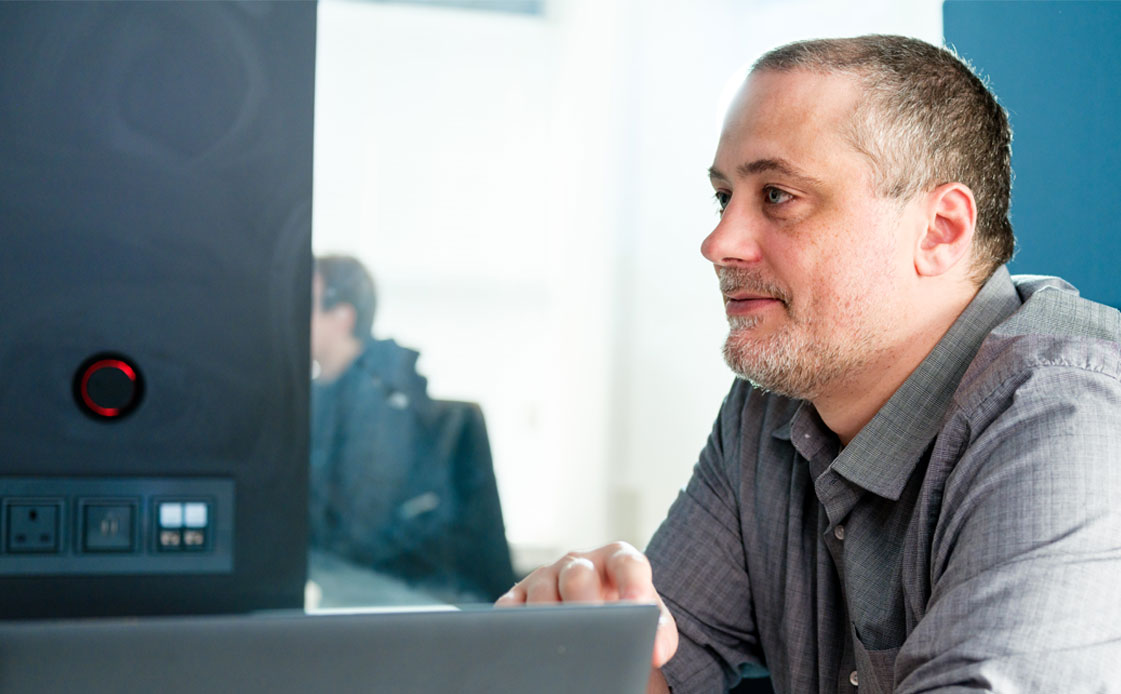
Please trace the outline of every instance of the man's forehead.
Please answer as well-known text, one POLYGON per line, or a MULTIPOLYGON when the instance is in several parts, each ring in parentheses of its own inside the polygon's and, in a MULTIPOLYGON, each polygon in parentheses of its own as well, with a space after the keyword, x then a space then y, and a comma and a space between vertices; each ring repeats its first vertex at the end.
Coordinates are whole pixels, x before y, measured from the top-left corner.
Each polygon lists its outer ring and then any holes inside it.
POLYGON ((747 114, 760 115, 775 114, 785 117, 802 114, 808 119, 818 120, 850 116, 860 101, 861 92, 859 80, 850 73, 814 71, 803 69, 778 70, 765 69, 749 73, 732 101, 726 117, 725 125, 747 114))
POLYGON ((745 160, 756 159, 790 161, 813 155, 817 149, 851 146, 848 140, 849 129, 860 98, 859 84, 853 76, 841 73, 826 73, 799 69, 782 71, 769 69, 750 73, 729 107, 716 153, 715 172, 727 176, 745 160))

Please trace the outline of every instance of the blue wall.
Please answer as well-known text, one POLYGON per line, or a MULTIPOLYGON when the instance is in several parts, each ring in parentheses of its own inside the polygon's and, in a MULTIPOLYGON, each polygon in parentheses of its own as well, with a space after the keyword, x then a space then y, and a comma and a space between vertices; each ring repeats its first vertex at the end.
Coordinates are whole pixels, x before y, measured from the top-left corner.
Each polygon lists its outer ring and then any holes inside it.
POLYGON ((1121 118, 1121 2, 1108 1, 976 0, 946 0, 943 4, 945 41, 987 76, 1002 105, 1008 110, 1013 128, 1013 192, 1012 219, 1019 247, 1009 269, 1016 273, 1057 274, 1074 283, 1086 297, 1121 308, 1121 118))

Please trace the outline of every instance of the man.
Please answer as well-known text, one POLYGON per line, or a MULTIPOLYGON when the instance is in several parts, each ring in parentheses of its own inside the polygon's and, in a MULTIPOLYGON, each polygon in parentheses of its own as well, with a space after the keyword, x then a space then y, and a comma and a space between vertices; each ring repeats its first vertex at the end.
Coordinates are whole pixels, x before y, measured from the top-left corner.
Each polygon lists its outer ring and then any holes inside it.
MULTIPOLYGON (((326 256, 315 259, 310 349, 318 370, 312 385, 311 461, 310 466, 310 546, 400 580, 439 591, 454 584, 443 539, 453 516, 450 469, 432 450, 435 411, 426 391, 426 379, 415 371, 418 353, 388 340, 376 340, 370 335, 376 306, 374 282, 359 260, 346 256, 326 256)), ((408 592, 387 589, 380 592, 389 603, 408 592)))
POLYGON ((1010 133, 1005 114, 979 79, 947 51, 901 36, 791 43, 759 59, 728 112, 710 174, 722 217, 701 248, 716 270, 730 325, 724 356, 737 376, 691 479, 643 555, 623 543, 569 555, 515 585, 498 604, 627 598, 654 601, 664 610, 654 649, 650 691, 712 692, 767 670, 778 692, 1121 691, 1121 319, 1118 312, 1079 298, 1069 285, 1052 278, 1009 278, 1010 133))

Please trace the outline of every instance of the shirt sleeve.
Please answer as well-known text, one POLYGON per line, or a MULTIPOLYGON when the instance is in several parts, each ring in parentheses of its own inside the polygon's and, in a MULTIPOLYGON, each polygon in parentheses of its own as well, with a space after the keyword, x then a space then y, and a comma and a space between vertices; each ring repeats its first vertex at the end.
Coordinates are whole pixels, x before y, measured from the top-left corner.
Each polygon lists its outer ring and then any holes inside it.
POLYGON ((761 667, 762 658, 754 619, 749 578, 747 574, 736 493, 738 473, 740 414, 749 388, 738 382, 722 407, 713 430, 688 483, 669 510, 668 515, 646 549, 652 565, 655 586, 675 618, 680 637, 679 649, 662 670, 674 693, 726 691, 747 672, 761 667))
POLYGON ((1002 386, 978 399, 955 425, 968 428, 969 446, 948 478, 931 550, 931 593, 925 613, 901 649, 896 662, 896 692, 992 691, 997 692, 1117 692, 1121 670, 1121 392, 1114 344, 1110 368, 1103 371, 1099 362, 1067 360, 1003 381, 1002 386))

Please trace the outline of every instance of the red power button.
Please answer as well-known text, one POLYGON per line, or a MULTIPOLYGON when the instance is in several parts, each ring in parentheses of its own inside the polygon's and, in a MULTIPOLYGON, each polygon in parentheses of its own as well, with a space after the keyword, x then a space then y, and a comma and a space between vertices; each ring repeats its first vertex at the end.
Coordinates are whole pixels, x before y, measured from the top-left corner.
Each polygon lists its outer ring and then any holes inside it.
POLYGON ((88 414, 105 419, 117 418, 129 413, 138 405, 143 391, 143 383, 139 371, 131 361, 119 355, 102 354, 92 357, 82 364, 75 377, 74 386, 76 400, 88 414))

